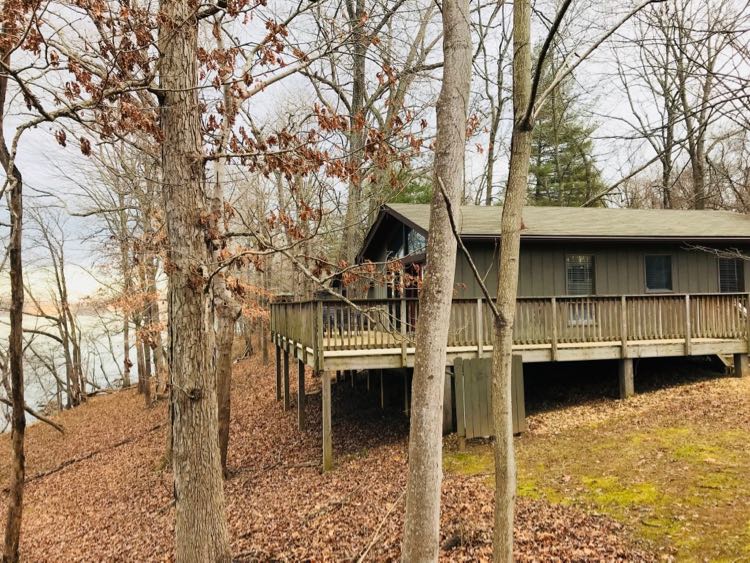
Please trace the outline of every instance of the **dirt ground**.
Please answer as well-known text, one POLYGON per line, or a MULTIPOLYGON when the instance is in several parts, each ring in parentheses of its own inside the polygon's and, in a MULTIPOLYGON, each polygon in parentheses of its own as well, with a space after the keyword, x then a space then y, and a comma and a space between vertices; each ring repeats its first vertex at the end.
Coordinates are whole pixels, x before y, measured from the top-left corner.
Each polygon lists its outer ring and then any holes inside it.
MULTIPOLYGON (((516 524, 516 554, 519 561, 650 561, 685 555, 689 557, 746 557, 750 529, 746 490, 748 459, 746 433, 750 431, 748 404, 750 381, 725 378, 678 380, 665 389, 650 388, 646 377, 636 384, 645 392, 627 403, 604 398, 595 385, 583 394, 554 395, 555 386, 544 373, 529 375, 551 391, 541 397, 530 396, 530 432, 518 440, 519 496, 516 524), (726 547, 711 551, 701 534, 718 534, 713 542, 726 547)), ((321 446, 319 384, 308 375, 307 432, 297 431, 295 410, 283 413, 273 394, 273 368, 250 359, 236 364, 229 462, 231 473, 225 488, 233 555, 237 561, 296 560, 393 560, 398 560, 406 470, 408 421, 394 400, 392 408, 381 411, 374 394, 367 395, 363 379, 353 391, 349 383, 334 385, 333 427, 336 468, 325 475, 318 470, 321 446)), ((171 560, 172 537, 171 472, 161 463, 166 440, 166 404, 145 408, 133 390, 93 399, 87 405, 58 417, 67 430, 64 436, 39 423, 28 430, 28 476, 22 546, 25 561, 136 561, 171 560)), ((492 502, 491 465, 486 444, 472 444, 467 452, 457 452, 455 439, 447 438, 440 557, 446 561, 488 560, 491 549, 492 502)), ((0 477, 7 480, 8 439, 0 438, 0 477)))

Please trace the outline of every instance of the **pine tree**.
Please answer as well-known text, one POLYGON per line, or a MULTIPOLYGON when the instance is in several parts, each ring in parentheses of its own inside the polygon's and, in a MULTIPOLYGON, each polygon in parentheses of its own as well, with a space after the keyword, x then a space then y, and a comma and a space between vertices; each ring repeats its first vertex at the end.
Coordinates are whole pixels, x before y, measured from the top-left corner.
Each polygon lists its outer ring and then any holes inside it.
MULTIPOLYGON (((595 126, 587 122, 577 106, 578 100, 573 90, 573 78, 568 78, 553 91, 539 114, 534 130, 530 171, 533 178, 529 185, 529 204, 536 205, 578 206, 602 189, 603 183, 593 155, 593 145, 592 136, 595 126)), ((553 57, 543 75, 541 91, 550 82, 558 69, 553 57)))

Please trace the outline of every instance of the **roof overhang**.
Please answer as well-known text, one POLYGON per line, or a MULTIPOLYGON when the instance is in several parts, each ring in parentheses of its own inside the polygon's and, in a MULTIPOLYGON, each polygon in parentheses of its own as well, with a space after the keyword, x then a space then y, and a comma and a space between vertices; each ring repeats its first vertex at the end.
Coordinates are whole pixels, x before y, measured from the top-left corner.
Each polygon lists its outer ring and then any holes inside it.
POLYGON ((381 207, 377 217, 371 226, 366 235, 361 248, 356 257, 356 262, 360 262, 366 250, 369 246, 375 234, 386 217, 392 217, 416 231, 427 237, 427 231, 406 217, 390 208, 386 204, 381 207))
MULTIPOLYGON (((521 232, 521 242, 580 242, 647 243, 653 244, 666 243, 681 243, 685 244, 696 243, 719 245, 730 245, 745 244, 750 245, 750 237, 704 237, 656 236, 598 236, 566 235, 529 235, 521 232)), ((404 215, 385 204, 380 208, 378 216, 368 231, 360 251, 355 259, 359 262, 385 218, 391 217, 427 237, 428 231, 404 215)), ((499 241, 500 235, 493 234, 462 234, 461 239, 465 241, 499 241)))

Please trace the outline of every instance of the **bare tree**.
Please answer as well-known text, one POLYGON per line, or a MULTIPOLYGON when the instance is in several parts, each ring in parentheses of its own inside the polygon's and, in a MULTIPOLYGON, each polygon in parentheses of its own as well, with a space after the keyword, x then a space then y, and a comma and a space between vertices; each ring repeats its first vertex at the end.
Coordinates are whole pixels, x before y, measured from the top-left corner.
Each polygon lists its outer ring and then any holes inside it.
POLYGON ((216 373, 213 355, 214 339, 210 316, 211 308, 206 285, 210 255, 204 226, 209 210, 207 199, 198 93, 198 22, 196 10, 189 0, 161 0, 162 19, 159 42, 161 128, 163 135, 161 160, 163 168, 162 187, 168 248, 166 268, 169 282, 169 337, 172 433, 172 459, 176 512, 175 535, 175 552, 177 561, 230 561, 230 550, 224 503, 224 497, 218 434, 216 373))
POLYGON ((501 249, 498 267, 498 280, 492 366, 492 383, 491 387, 495 472, 495 504, 493 546, 493 560, 499 563, 513 560, 513 522, 516 482, 516 466, 513 445, 512 422, 512 350, 519 267, 520 239, 523 223, 523 209, 527 195, 533 127, 541 107, 559 85, 570 74, 621 26, 653 0, 647 0, 637 5, 618 20, 586 49, 575 49, 563 59, 559 69, 543 88, 541 80, 548 54, 571 4, 571 0, 564 0, 559 8, 540 51, 536 64, 532 67, 531 46, 531 0, 516 0, 513 10, 513 107, 514 118, 508 179, 501 219, 501 249))
POLYGON ((434 168, 434 188, 430 211, 430 227, 427 245, 427 254, 430 266, 426 272, 420 295, 420 314, 417 322, 409 444, 409 463, 402 561, 434 561, 438 559, 439 544, 440 491, 442 476, 442 412, 446 351, 456 258, 456 242, 453 236, 448 206, 457 207, 463 195, 467 111, 471 81, 471 41, 468 0, 447 0, 442 3, 444 68, 442 86, 437 105, 437 131, 434 168))
MULTIPOLYGON (((23 322, 24 300, 22 244, 23 214, 23 178, 5 138, 4 129, 4 122, 8 89, 8 75, 0 69, 0 164, 3 168, 10 195, 10 203, 9 207, 11 224, 9 259, 11 286, 10 334, 8 351, 12 402, 11 443, 13 455, 12 459, 4 542, 3 561, 14 562, 19 560, 19 550, 23 505, 23 495, 25 472, 24 438, 26 425, 25 412, 23 360, 23 322)), ((9 65, 13 42, 0 41, 0 60, 5 68, 9 65)), ((14 21, 3 17, 0 21, 0 35, 6 34, 14 39, 17 32, 14 21)), ((7 8, 2 3, 2 11, 7 8)))

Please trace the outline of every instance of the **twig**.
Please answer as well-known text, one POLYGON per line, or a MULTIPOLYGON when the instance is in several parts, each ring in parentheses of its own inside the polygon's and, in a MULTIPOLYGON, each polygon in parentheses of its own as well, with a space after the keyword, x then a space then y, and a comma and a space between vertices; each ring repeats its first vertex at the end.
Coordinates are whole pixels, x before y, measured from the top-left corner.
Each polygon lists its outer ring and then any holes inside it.
MULTIPOLYGON (((65 434, 64 427, 57 423, 53 421, 49 418, 36 411, 27 404, 24 404, 24 410, 39 420, 49 425, 59 432, 65 434)), ((12 402, 4 398, 0 398, 0 402, 7 405, 12 407, 12 402)))
POLYGON ((400 504, 406 492, 405 488, 397 499, 388 510, 376 529, 374 534, 366 548, 362 553, 357 560, 357 563, 362 563, 371 549, 374 545, 385 523, 398 505, 400 504))

